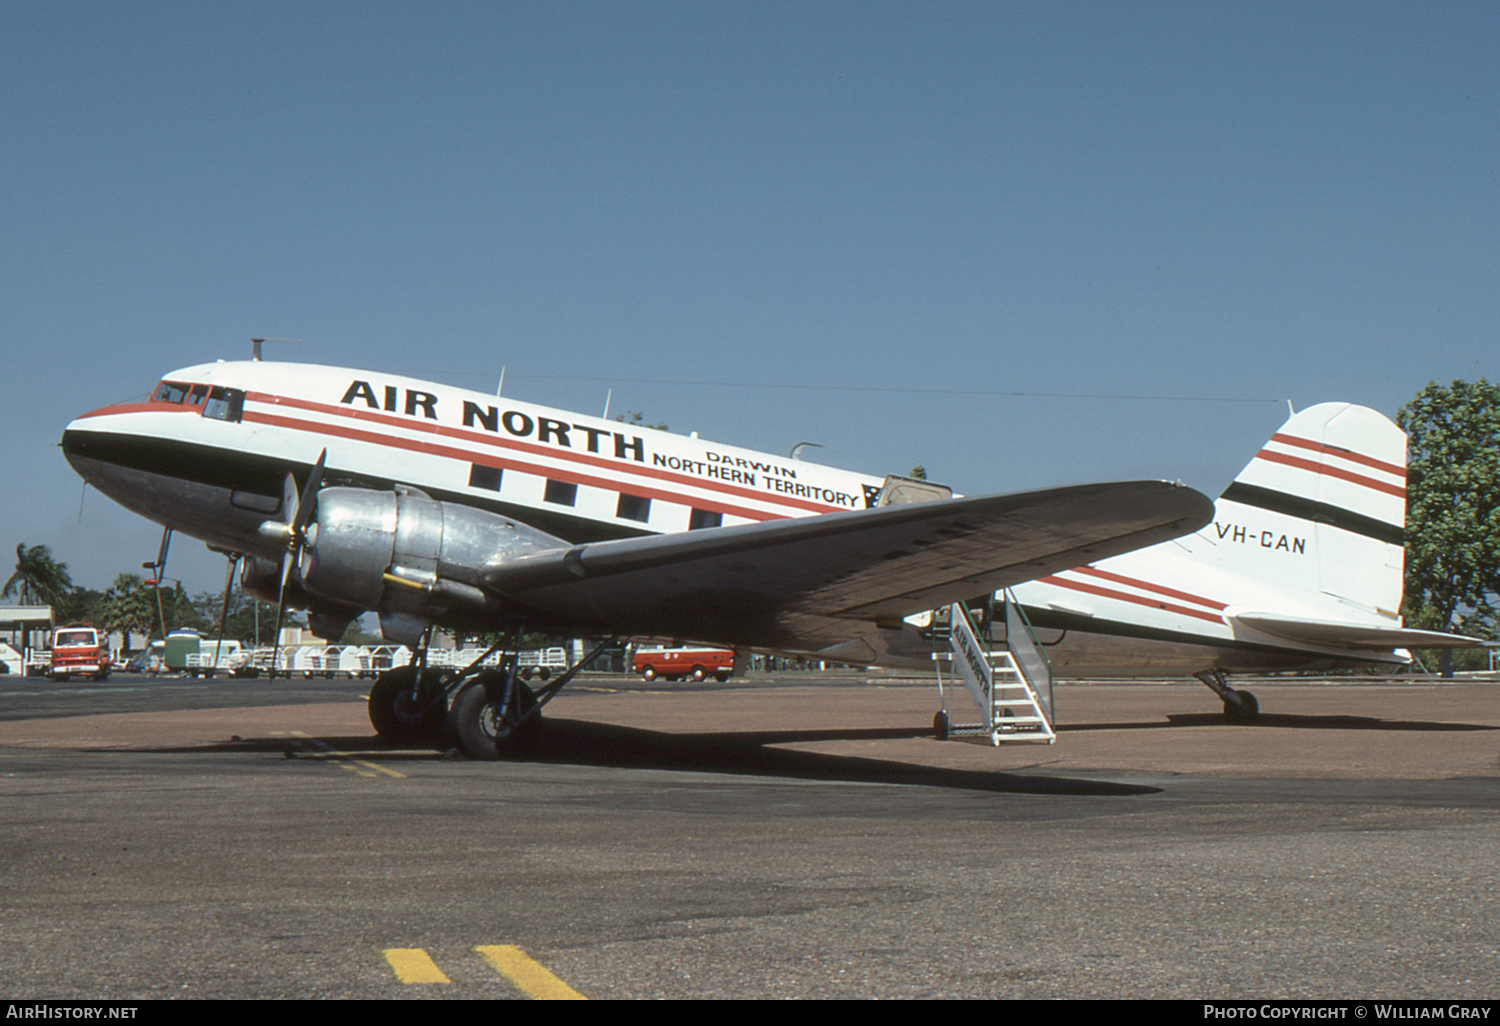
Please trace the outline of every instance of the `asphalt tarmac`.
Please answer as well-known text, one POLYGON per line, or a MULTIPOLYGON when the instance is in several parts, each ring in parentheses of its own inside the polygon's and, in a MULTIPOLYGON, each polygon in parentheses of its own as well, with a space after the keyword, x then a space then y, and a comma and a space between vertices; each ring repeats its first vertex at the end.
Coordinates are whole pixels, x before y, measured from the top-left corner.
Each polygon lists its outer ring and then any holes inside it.
POLYGON ((574 992, 588 998, 864 997, 1490 1000, 1500 988, 1500 684, 1256 682, 1262 715, 1253 725, 1224 724, 1217 700, 1198 684, 1059 685, 1057 744, 1002 746, 932 739, 933 686, 834 674, 692 686, 587 678, 549 705, 547 728, 528 762, 474 763, 440 751, 384 749, 367 726, 360 682, 0 680, 0 937, 0 994, 9 999, 292 998, 516 998, 574 992))

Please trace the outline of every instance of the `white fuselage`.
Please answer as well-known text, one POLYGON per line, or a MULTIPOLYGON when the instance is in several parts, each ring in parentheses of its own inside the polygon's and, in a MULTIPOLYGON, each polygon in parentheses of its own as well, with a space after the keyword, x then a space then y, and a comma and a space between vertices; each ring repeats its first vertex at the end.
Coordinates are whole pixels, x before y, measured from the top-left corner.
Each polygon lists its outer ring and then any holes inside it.
POLYGON ((65 431, 63 449, 78 472, 127 508, 223 548, 274 559, 279 550, 256 532, 260 524, 278 513, 286 471, 303 480, 322 449, 327 448, 325 483, 385 488, 405 484, 442 499, 518 518, 569 543, 867 508, 882 482, 880 478, 404 377, 313 365, 222 361, 170 373, 148 401, 111 406, 80 416, 65 431))

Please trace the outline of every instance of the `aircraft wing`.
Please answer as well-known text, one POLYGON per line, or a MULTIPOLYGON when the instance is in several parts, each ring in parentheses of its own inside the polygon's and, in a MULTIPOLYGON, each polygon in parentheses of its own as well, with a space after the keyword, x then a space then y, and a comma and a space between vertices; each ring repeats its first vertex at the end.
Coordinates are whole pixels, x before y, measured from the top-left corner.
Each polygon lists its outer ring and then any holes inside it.
POLYGON ((1484 643, 1478 638, 1433 631, 1291 617, 1266 613, 1245 612, 1230 614, 1229 619, 1257 630, 1293 641, 1313 645, 1360 650, 1386 650, 1400 648, 1463 648, 1476 647, 1484 643))
POLYGON ((870 622, 895 623, 902 617, 1195 531, 1212 518, 1213 501, 1189 488, 1156 480, 1077 486, 985 497, 949 499, 560 548, 486 566, 480 575, 485 585, 542 621, 625 634, 651 634, 758 647, 817 649, 864 631, 870 622))

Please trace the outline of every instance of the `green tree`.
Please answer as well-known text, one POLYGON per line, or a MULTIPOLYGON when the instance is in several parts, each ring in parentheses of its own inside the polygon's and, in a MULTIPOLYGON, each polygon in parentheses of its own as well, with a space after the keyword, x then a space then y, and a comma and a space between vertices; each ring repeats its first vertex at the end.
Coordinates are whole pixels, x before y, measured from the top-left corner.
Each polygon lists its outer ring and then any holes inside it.
POLYGON ((160 594, 167 632, 183 628, 195 629, 206 633, 216 628, 218 616, 204 617, 197 611, 179 579, 172 590, 162 590, 160 594))
MULTIPOLYGON (((223 638, 239 640, 247 644, 256 643, 258 625, 260 639, 269 645, 274 626, 276 611, 275 603, 261 602, 248 595, 241 589, 236 588, 231 592, 227 620, 224 616, 224 594, 204 592, 192 599, 192 607, 207 636, 218 636, 220 620, 224 620, 223 638)), ((284 626, 294 625, 293 612, 288 610, 284 626)))
POLYGON ((1481 379, 1475 382, 1453 381, 1448 387, 1430 383, 1397 415, 1397 423, 1409 434, 1404 615, 1408 626, 1488 637, 1496 635, 1496 597, 1500 592, 1500 387, 1481 379))
POLYGON ((80 587, 74 587, 57 603, 53 606, 55 622, 59 624, 78 623, 97 625, 102 625, 105 594, 97 590, 80 587))
POLYGON ((100 626, 107 631, 131 632, 148 636, 158 633, 159 615, 154 592, 135 574, 124 573, 117 576, 113 584, 105 594, 100 626))
POLYGON ((27 546, 24 542, 17 545, 15 571, 0 590, 0 597, 7 598, 18 595, 21 605, 43 604, 50 605, 60 604, 72 587, 67 565, 55 560, 46 545, 27 546))
POLYGON ((643 412, 637 411, 629 411, 615 416, 613 420, 632 426, 640 426, 665 431, 670 430, 665 423, 646 423, 643 412))

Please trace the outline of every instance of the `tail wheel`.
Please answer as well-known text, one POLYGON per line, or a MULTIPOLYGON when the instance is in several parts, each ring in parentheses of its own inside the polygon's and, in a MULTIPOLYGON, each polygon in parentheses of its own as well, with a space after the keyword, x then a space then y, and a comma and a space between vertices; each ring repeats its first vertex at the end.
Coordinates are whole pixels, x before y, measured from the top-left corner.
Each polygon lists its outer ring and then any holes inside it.
POLYGON ((539 724, 539 718, 535 716, 523 723, 517 722, 536 704, 535 693, 524 683, 517 682, 514 708, 505 708, 506 682, 500 671, 490 671, 480 675, 456 697, 447 718, 448 732, 463 753, 471 759, 491 761, 520 754, 534 737, 539 724))
POLYGON ((414 691, 415 667, 401 667, 381 674, 371 688, 368 703, 370 722, 382 740, 392 743, 434 742, 441 737, 447 709, 441 693, 441 670, 429 669, 423 673, 423 687, 414 691))
POLYGON ((1258 702, 1256 698, 1251 692, 1244 690, 1237 690, 1233 693, 1241 700, 1239 704, 1228 701, 1224 702, 1224 714, 1227 719, 1234 721, 1246 721, 1256 718, 1259 712, 1258 702))

